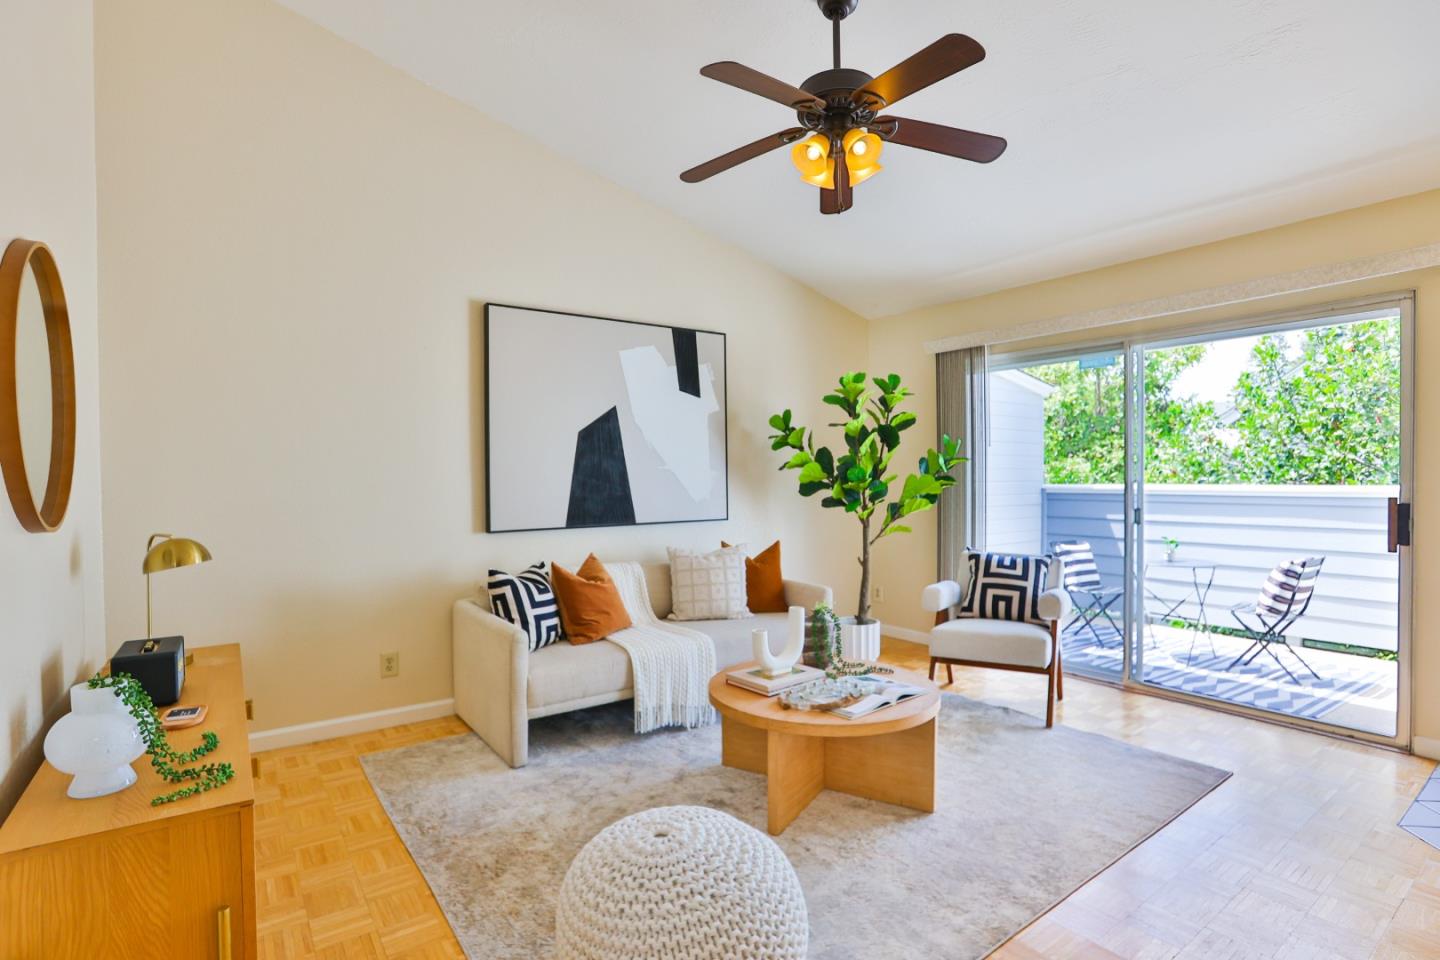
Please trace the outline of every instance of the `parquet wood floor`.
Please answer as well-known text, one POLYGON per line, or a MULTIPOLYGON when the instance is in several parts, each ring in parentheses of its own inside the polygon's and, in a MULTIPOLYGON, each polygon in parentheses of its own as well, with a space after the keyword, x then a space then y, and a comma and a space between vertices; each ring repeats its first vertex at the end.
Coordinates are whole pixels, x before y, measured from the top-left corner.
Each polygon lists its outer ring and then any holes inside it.
MULTIPOLYGON (((1057 722, 1232 770, 1235 777, 1036 922, 993 955, 1000 960, 1432 960, 1440 956, 1440 854, 1394 826, 1434 766, 1428 761, 1073 679, 1066 682, 1066 700, 1057 707, 1057 722)), ((359 764, 359 755, 466 732, 462 722, 453 717, 257 755, 256 862, 261 960, 368 958, 433 960, 463 956, 427 886, 385 815, 359 764)), ((1043 677, 956 668, 956 692, 1038 714, 1043 713, 1043 677)), ((887 638, 883 658, 900 666, 925 669, 925 647, 887 638)), ((1116 783, 1115 804, 1125 804, 1125 783, 1116 783)))

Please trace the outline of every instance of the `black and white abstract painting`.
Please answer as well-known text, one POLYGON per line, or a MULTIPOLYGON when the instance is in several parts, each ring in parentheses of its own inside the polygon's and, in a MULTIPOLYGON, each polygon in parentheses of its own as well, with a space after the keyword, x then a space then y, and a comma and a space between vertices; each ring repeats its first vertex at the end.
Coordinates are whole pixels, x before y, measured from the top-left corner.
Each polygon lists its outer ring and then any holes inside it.
POLYGON ((492 532, 718 520, 728 519, 725 335, 718 333, 487 303, 485 310, 486 475, 487 531, 492 532))

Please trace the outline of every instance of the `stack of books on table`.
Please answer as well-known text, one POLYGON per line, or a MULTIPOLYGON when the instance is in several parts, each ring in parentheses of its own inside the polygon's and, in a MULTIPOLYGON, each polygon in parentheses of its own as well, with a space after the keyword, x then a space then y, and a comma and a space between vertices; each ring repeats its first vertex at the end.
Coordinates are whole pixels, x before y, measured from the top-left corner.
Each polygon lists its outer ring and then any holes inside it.
POLYGON ((768 678, 762 668, 755 667, 731 671, 727 674, 727 682, 747 690, 766 696, 774 696, 786 690, 817 680, 825 678, 824 670, 796 663, 789 671, 777 678, 768 678))

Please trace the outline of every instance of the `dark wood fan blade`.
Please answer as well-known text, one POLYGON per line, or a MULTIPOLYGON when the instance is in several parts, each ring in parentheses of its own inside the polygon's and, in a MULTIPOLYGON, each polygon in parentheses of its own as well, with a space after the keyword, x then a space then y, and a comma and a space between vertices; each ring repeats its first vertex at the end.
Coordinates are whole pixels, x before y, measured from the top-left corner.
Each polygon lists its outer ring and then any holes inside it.
POLYGON ((842 155, 837 158, 835 164, 834 189, 821 189, 820 210, 822 214, 836 214, 843 213, 851 207, 853 200, 853 192, 849 179, 848 168, 842 155))
POLYGON ((874 128, 889 142, 969 160, 980 163, 988 163, 999 157, 1007 148, 1007 141, 1003 138, 921 121, 887 115, 877 118, 873 123, 874 128), (888 124, 894 124, 893 132, 885 133, 888 124))
POLYGON ((700 68, 701 75, 758 95, 798 110, 822 111, 825 106, 824 101, 805 91, 733 61, 722 61, 700 68))
POLYGON ((985 58, 985 51, 977 41, 963 34, 948 34, 874 79, 851 95, 856 102, 869 104, 872 109, 880 109, 979 62, 985 58))
POLYGON ((796 127, 759 139, 681 173, 680 178, 687 183, 697 183, 742 163, 800 139, 806 133, 802 128, 796 127))

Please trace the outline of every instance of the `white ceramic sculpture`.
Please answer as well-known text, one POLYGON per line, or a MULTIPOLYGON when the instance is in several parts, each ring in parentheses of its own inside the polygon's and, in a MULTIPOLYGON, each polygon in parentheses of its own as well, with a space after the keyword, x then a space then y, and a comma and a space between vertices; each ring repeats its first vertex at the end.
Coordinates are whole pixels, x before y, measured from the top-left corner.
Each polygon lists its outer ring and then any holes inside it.
POLYGON ((802 657, 805 640, 805 608, 798 606, 790 606, 788 614, 786 645, 778 656, 772 653, 769 643, 767 630, 761 629, 752 630, 752 640, 754 656, 761 666, 762 673, 769 678, 781 677, 790 671, 802 657))
POLYGON ((560 889, 556 911, 555 960, 804 960, 808 946, 808 914, 802 888, 791 864, 771 837, 721 811, 699 806, 670 806, 643 811, 611 824, 589 841, 571 863, 560 889))
POLYGON ((71 712, 58 720, 47 734, 43 747, 46 758, 55 768, 74 777, 67 791, 68 797, 86 799, 115 793, 135 784, 137 777, 130 764, 145 752, 145 745, 137 724, 112 688, 91 689, 83 683, 71 687, 71 712))

